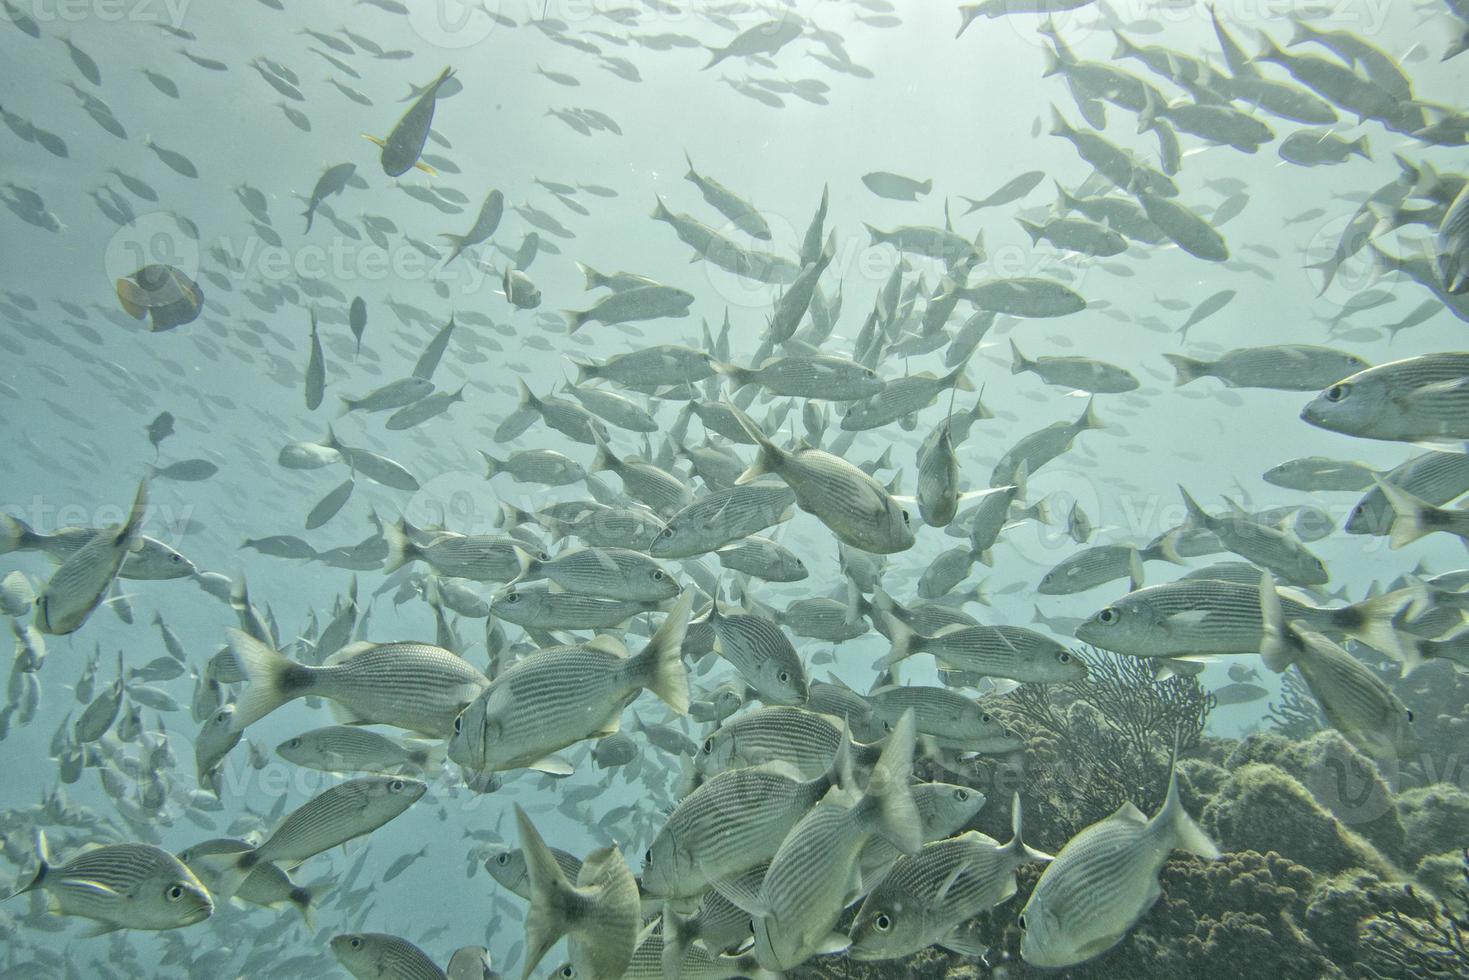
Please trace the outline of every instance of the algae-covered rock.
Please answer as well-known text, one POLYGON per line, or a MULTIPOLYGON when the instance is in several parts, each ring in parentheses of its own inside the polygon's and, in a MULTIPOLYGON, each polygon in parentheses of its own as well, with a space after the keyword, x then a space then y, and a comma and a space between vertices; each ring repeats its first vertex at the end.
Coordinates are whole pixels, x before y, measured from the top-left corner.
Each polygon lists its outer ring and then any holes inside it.
POLYGON ((1268 763, 1279 767, 1305 786, 1314 799, 1342 823, 1372 843, 1381 853, 1396 861, 1403 861, 1408 850, 1404 830, 1392 792, 1398 777, 1396 759, 1375 760, 1359 750, 1334 730, 1326 730, 1299 741, 1268 733, 1253 734, 1238 743, 1225 762, 1231 770, 1250 763, 1268 763))
POLYGON ((1384 881, 1374 874, 1364 871, 1350 871, 1321 882, 1311 897, 1304 919, 1305 929, 1319 947, 1330 951, 1334 960, 1339 963, 1354 961, 1365 952, 1362 943, 1368 921, 1394 908, 1410 912, 1412 903, 1406 900, 1402 887, 1384 881))
POLYGON ((1400 795, 1397 802, 1406 834, 1405 861, 1408 866, 1416 866, 1427 855, 1460 849, 1469 843, 1469 794, 1449 784, 1439 783, 1422 788, 1409 790, 1400 795))
POLYGON ((1469 892, 1466 888, 1469 884, 1465 877, 1466 859, 1465 850, 1460 849, 1424 857, 1419 863, 1415 875, 1415 883, 1425 895, 1447 903, 1462 916, 1469 917, 1469 906, 1462 900, 1469 892))
POLYGON ((1387 878, 1395 872, 1390 862, 1365 839, 1343 826, 1330 812, 1323 808, 1300 782, 1279 766, 1252 762, 1235 770, 1220 788, 1218 795, 1203 809, 1202 825, 1223 850, 1275 851, 1319 873, 1333 874, 1357 868, 1371 870, 1387 878))

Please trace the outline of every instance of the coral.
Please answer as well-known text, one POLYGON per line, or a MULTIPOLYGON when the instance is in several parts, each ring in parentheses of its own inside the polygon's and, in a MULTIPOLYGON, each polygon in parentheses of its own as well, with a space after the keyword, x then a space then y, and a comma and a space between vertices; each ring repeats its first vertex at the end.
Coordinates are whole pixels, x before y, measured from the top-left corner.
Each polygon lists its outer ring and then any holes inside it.
POLYGON ((1197 744, 1214 699, 1193 678, 1179 677, 1158 681, 1145 661, 1087 648, 1084 656, 1091 670, 1086 680, 1063 685, 1024 685, 995 705, 1027 738, 1025 773, 1027 794, 1036 802, 1026 815, 1063 841, 1083 827, 1101 819, 1129 799, 1145 812, 1155 812, 1167 791, 1169 752, 1177 736, 1181 752, 1197 744))
POLYGON ((1269 701, 1265 718, 1279 734, 1292 739, 1303 739, 1322 729, 1325 723, 1323 716, 1313 696, 1297 671, 1289 670, 1282 677, 1281 698, 1279 704, 1269 701))
POLYGON ((1339 821, 1368 840, 1391 859, 1402 860, 1407 849, 1406 836, 1393 795, 1399 772, 1390 764, 1386 779, 1378 764, 1334 730, 1324 730, 1300 742, 1273 733, 1253 734, 1239 742, 1224 764, 1231 770, 1252 762, 1270 763, 1284 770, 1305 786, 1312 796, 1339 821))
POLYGON ((1400 795, 1397 801, 1406 835, 1408 865, 1415 866, 1427 855, 1438 854, 1463 846, 1469 830, 1469 795, 1453 786, 1445 784, 1436 784, 1425 787, 1409 790, 1400 795))
POLYGON ((1418 980, 1469 976, 1469 917, 1464 913, 1469 901, 1469 848, 1461 854, 1458 883, 1449 890, 1451 897, 1432 901, 1420 895, 1409 885, 1402 893, 1411 906, 1408 912, 1393 908, 1369 923, 1364 943, 1369 952, 1365 958, 1366 975, 1397 980, 1418 980))
POLYGON ((1370 872, 1350 871, 1319 883, 1306 910, 1304 925, 1311 938, 1320 948, 1330 951, 1334 961, 1340 963, 1357 960, 1363 953, 1364 922, 1394 909, 1409 909, 1402 888, 1387 884, 1370 872))
POLYGON ((1275 850, 1317 872, 1332 874, 1356 868, 1370 869, 1387 878, 1395 872, 1391 865, 1369 842, 1341 825, 1329 812, 1322 808, 1303 785, 1283 769, 1271 764, 1249 763, 1232 772, 1217 796, 1204 807, 1201 824, 1223 850, 1275 850))

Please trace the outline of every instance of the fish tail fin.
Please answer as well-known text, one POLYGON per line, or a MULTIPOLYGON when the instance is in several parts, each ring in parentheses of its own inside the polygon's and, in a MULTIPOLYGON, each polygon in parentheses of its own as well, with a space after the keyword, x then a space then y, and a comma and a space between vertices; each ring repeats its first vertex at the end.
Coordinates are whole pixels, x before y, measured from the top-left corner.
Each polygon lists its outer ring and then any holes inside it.
MULTIPOLYGON (((487 452, 481 450, 480 454, 484 460, 486 465, 486 480, 491 479, 502 471, 505 464, 495 458, 487 452)), ((504 505, 502 502, 502 509, 504 505)))
POLYGON ((36 870, 27 884, 10 894, 7 899, 32 891, 42 886, 51 870, 51 858, 44 830, 38 827, 35 831, 34 844, 37 865, 36 870))
POLYGON ((684 153, 688 169, 684 179, 697 183, 699 177, 693 164, 689 153, 685 147, 684 153))
POLYGON ((589 311, 583 311, 563 310, 562 313, 566 320, 567 330, 568 335, 573 334, 585 324, 588 320, 588 315, 589 311))
POLYGON ((1299 639, 1284 620, 1282 607, 1273 576, 1268 572, 1263 572, 1259 588, 1259 596, 1262 618, 1262 642, 1260 653, 1266 667, 1276 673, 1283 673, 1298 657, 1300 650, 1299 639))
POLYGON ((1052 123, 1052 127, 1049 133, 1054 136, 1069 136, 1073 134, 1074 130, 1060 113, 1056 106, 1051 105, 1052 123))
POLYGON ((1185 506, 1187 515, 1186 520, 1188 526, 1198 528, 1208 528, 1211 523, 1211 518, 1181 484, 1178 488, 1185 506))
POLYGON ((871 239, 870 244, 876 245, 881 243, 887 239, 887 235, 883 232, 871 225, 864 222, 864 226, 867 230, 871 239))
POLYGON ((1033 244, 1038 244, 1044 233, 1044 227, 1032 222, 1017 218, 1017 221, 1027 233, 1033 244))
POLYGON ((1363 135, 1349 144, 1350 152, 1355 153, 1368 160, 1372 159, 1367 134, 1363 135))
POLYGON ((35 546, 37 536, 31 527, 23 521, 7 514, 0 513, 0 555, 7 554, 20 550, 27 550, 35 546))
POLYGON ((1417 649, 1395 627, 1396 621, 1409 607, 1426 601, 1426 588, 1420 585, 1395 590, 1331 611, 1332 624, 1344 632, 1354 636, 1369 646, 1402 662, 1406 674, 1421 663, 1417 649))
POLYGON ((1012 375, 1019 374, 1031 369, 1034 363, 1024 357, 1020 351, 1012 338, 1010 342, 1012 353, 1012 360, 1011 371, 1012 375))
POLYGON ((576 911, 575 906, 578 899, 573 886, 561 871, 552 853, 522 808, 516 803, 515 811, 530 887, 531 901, 525 920, 526 976, 564 934, 576 911))
POLYGON ((595 473, 615 470, 620 461, 610 449, 600 435, 594 429, 592 433, 596 449, 594 457, 587 471, 589 473, 595 473))
POLYGON ((1022 831, 1022 808, 1020 796, 1017 791, 1012 797, 1012 839, 1003 849, 1015 858, 1022 860, 1048 863, 1054 860, 1054 855, 1032 848, 1024 843, 1022 831))
POLYGON ((660 196, 655 196, 655 208, 651 216, 655 220, 670 222, 673 220, 673 215, 668 210, 660 196))
POLYGON ((285 687, 287 672, 310 669, 299 666, 268 645, 242 631, 233 629, 228 632, 230 649, 239 667, 246 674, 247 686, 237 702, 231 725, 237 733, 292 700, 293 696, 285 687))
POLYGON ((745 431, 757 443, 759 451, 755 460, 736 480, 737 485, 748 483, 766 473, 778 472, 784 464, 786 454, 772 442, 746 414, 728 403, 727 406, 745 431))
POLYGON ((933 183, 932 178, 928 178, 918 185, 919 192, 923 194, 931 193, 933 183))
POLYGON ((693 602, 693 591, 686 589, 642 652, 637 656, 635 663, 646 679, 645 686, 668 705, 676 714, 685 715, 689 711, 690 695, 687 670, 682 659, 682 650, 693 602))
POLYGON ((924 637, 919 634, 907 624, 898 619, 885 610, 879 612, 884 618, 891 644, 890 652, 878 663, 878 670, 890 667, 922 651, 924 637))
POLYGON ((1089 398, 1083 413, 1076 423, 1076 431, 1095 430, 1104 428, 1104 423, 1096 411, 1094 398, 1089 398))
POLYGON ((1205 361, 1176 354, 1164 353, 1163 356, 1175 370, 1174 387, 1182 386, 1207 375, 1209 365, 1205 361))
POLYGON ((577 262, 577 266, 583 275, 585 280, 584 290, 591 290, 599 287, 605 284, 606 280, 604 276, 599 272, 585 263, 577 262))
POLYGON ((193 858, 190 867, 202 878, 206 878, 206 884, 217 906, 234 896, 249 875, 261 863, 256 848, 242 851, 232 851, 193 858))
POLYGON ((921 821, 910 786, 915 740, 914 720, 910 708, 898 721, 872 771, 860 806, 872 805, 876 809, 874 832, 888 841, 902 853, 912 856, 921 846, 921 821))
POLYGON ((1179 795, 1177 781, 1177 746, 1176 741, 1170 767, 1170 775, 1167 796, 1155 822, 1166 828, 1171 837, 1174 847, 1187 851, 1207 860, 1217 860, 1221 855, 1218 846, 1198 825, 1183 807, 1179 795))
POLYGON ((390 573, 417 559, 420 555, 418 548, 410 538, 405 520, 401 518, 395 523, 384 524, 382 530, 388 546, 388 552, 384 564, 384 573, 390 573))
POLYGON ((577 377, 576 384, 580 386, 588 381, 599 377, 597 364, 571 359, 571 362, 577 371, 577 377))
POLYGON ((1429 524, 1428 517, 1434 508, 1423 500, 1374 475, 1373 481, 1389 503, 1393 515, 1389 530, 1391 548, 1398 549, 1431 533, 1435 529, 1429 524))
POLYGON ((975 390, 974 384, 968 378, 964 372, 965 364, 960 363, 942 379, 944 387, 948 387, 952 390, 960 390, 971 392, 975 390))
POLYGON ((334 883, 330 880, 324 880, 308 886, 298 886, 293 888, 288 896, 289 903, 299 911, 308 931, 314 933, 316 929, 316 912, 321 900, 331 889, 334 883))

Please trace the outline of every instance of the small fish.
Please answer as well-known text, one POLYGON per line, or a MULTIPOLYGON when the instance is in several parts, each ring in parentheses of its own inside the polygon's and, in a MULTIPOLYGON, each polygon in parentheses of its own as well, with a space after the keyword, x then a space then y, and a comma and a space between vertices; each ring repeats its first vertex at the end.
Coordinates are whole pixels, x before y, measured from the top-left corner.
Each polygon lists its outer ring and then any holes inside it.
POLYGON ((128 521, 98 533, 63 562, 52 575, 36 600, 36 627, 45 633, 59 635, 72 633, 79 629, 104 600, 130 553, 137 549, 137 534, 147 512, 147 480, 139 484, 128 521))
POLYGON ((384 933, 352 933, 333 936, 329 943, 333 954, 344 969, 358 980, 435 980, 447 980, 448 975, 421 949, 406 939, 384 933))
POLYGON ((149 319, 151 332, 167 331, 194 321, 201 314, 205 296, 197 283, 175 267, 161 264, 146 265, 128 276, 116 280, 115 291, 120 304, 128 315, 137 320, 149 319))
POLYGON ((212 462, 204 459, 188 459, 175 462, 163 467, 150 466, 150 477, 183 482, 198 482, 209 479, 218 473, 219 467, 212 462))
POLYGON ((454 77, 454 70, 447 66, 432 83, 426 86, 415 102, 400 119, 385 139, 364 135, 382 148, 380 159, 384 174, 396 178, 414 167, 433 175, 433 169, 419 159, 421 155, 432 125, 439 89, 454 77))
POLYGON ((1220 858, 1219 849, 1195 823, 1179 802, 1176 769, 1171 773, 1167 798, 1151 821, 1128 801, 1113 814, 1074 835, 1045 869, 1017 921, 1022 929, 1021 955, 1029 965, 1043 968, 1070 966, 1090 960, 1116 945, 1162 895, 1156 878, 1173 848, 1185 849, 1209 861, 1220 858))
POLYGON ((885 171, 876 171, 864 175, 861 179, 864 185, 877 196, 897 201, 916 201, 918 197, 929 193, 932 189, 932 179, 920 181, 885 171))
POLYGON ((208 890, 186 866, 169 853, 147 843, 103 843, 53 868, 43 831, 37 831, 37 872, 19 893, 37 890, 45 892, 53 911, 63 915, 73 915, 93 919, 97 924, 93 934, 102 934, 121 929, 166 930, 189 926, 211 917, 215 907, 208 890))
POLYGON ((1265 697, 1269 694, 1268 690, 1258 685, 1240 682, 1235 682, 1214 689, 1210 692, 1213 696, 1217 705, 1226 706, 1253 702, 1265 697))

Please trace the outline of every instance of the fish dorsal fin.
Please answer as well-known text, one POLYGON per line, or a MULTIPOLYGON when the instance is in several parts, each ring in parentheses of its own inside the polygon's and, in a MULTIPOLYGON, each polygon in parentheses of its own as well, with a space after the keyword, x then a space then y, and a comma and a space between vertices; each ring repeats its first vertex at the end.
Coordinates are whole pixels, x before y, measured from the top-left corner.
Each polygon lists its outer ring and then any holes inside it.
POLYGON ((1143 825, 1147 825, 1148 821, 1147 817, 1129 800, 1124 802, 1108 819, 1143 825))
POLYGON ((368 641, 357 641, 342 648, 327 658, 323 664, 327 666, 333 666, 342 664, 366 652, 376 648, 379 645, 368 641))
POLYGON ((587 649, 612 654, 625 659, 629 655, 626 646, 615 637, 609 634, 600 634, 584 645, 587 649))

